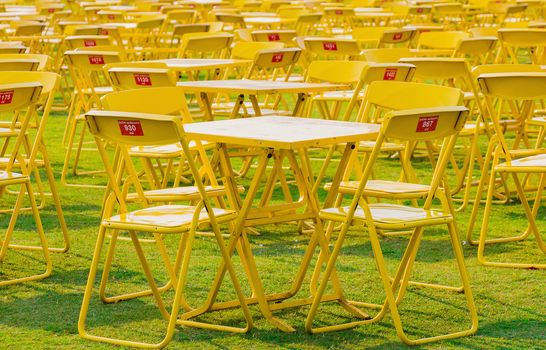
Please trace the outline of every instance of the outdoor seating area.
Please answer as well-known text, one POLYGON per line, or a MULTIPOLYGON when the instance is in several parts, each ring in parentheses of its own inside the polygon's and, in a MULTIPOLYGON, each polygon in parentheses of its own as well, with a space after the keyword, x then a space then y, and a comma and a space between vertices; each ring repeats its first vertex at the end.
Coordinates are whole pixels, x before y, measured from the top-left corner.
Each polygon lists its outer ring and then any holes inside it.
POLYGON ((546 189, 546 0, 263 0, 0 0, 0 349, 152 348, 396 349, 422 345, 428 349, 540 349, 546 347, 546 189))

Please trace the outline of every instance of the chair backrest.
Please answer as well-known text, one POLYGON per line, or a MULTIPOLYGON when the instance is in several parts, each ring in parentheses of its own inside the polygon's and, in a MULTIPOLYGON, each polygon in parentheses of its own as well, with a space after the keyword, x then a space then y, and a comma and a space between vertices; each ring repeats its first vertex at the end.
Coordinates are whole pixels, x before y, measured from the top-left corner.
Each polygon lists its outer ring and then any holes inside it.
POLYGON ((297 34, 296 30, 256 30, 251 32, 252 39, 255 41, 281 42, 282 42, 288 45, 293 45, 293 41, 297 34))
POLYGON ((512 29, 503 28, 498 30, 498 35, 504 55, 505 61, 509 63, 529 63, 527 62, 520 62, 521 54, 518 49, 526 49, 531 59, 531 63, 538 64, 544 64, 546 61, 546 29, 522 29, 518 28, 512 29))
POLYGON ((446 49, 455 49, 460 41, 470 36, 467 32, 451 31, 446 32, 429 32, 421 33, 418 40, 418 48, 446 49))
POLYGON ((331 60, 318 60, 310 63, 306 73, 306 81, 313 82, 319 81, 320 82, 325 82, 356 85, 360 79, 363 70, 368 64, 367 62, 361 61, 331 60))
POLYGON ((366 187, 367 182, 372 175, 377 165, 376 161, 382 151, 383 143, 388 139, 395 139, 408 142, 431 141, 437 141, 441 146, 437 161, 431 178, 430 185, 426 198, 422 206, 425 209, 430 209, 439 187, 444 180, 444 173, 454 147, 457 135, 464 126, 469 110, 463 106, 446 106, 401 110, 388 112, 382 121, 380 130, 373 149, 368 158, 357 189, 352 200, 348 214, 348 220, 352 220, 356 207, 361 206, 366 212, 368 203, 362 196, 366 187))
POLYGON ((173 30, 172 35, 177 37, 182 36, 189 33, 202 33, 209 32, 210 28, 210 24, 206 23, 193 23, 191 24, 178 24, 174 26, 173 30))
POLYGON ((414 54, 407 48, 380 48, 378 49, 367 49, 362 51, 361 54, 364 60, 371 62, 382 63, 393 63, 398 62, 401 58, 412 57, 414 54))
POLYGON ((225 13, 216 13, 215 16, 217 21, 223 22, 225 24, 223 25, 228 24, 234 28, 246 28, 246 24, 244 20, 244 16, 239 14, 225 13))
POLYGON ((315 28, 317 23, 321 22, 323 15, 322 13, 311 13, 299 15, 296 21, 294 28, 299 36, 311 34, 310 33, 314 27, 315 28))
POLYGON ((492 122, 498 140, 506 157, 507 161, 511 161, 510 149, 504 137, 504 131, 499 122, 502 116, 503 111, 497 107, 495 101, 499 99, 512 102, 512 106, 519 106, 512 109, 513 117, 521 124, 525 123, 527 119, 533 116, 536 101, 546 99, 546 72, 509 72, 505 73, 492 73, 480 74, 477 78, 480 89, 484 96, 485 103, 488 116, 492 122))
POLYGON ((472 69, 472 73, 475 78, 482 74, 505 73, 514 73, 519 72, 519 73, 542 72, 546 72, 546 67, 541 65, 529 64, 516 65, 512 64, 489 64, 477 66, 472 69))
POLYGON ((195 22, 198 16, 198 15, 197 11, 193 10, 187 10, 182 9, 178 10, 168 11, 167 16, 166 22, 173 22, 179 24, 191 24, 195 22))
MULTIPOLYGON (((129 153, 129 146, 158 146, 172 144, 178 144, 193 177, 194 184, 200 195, 200 200, 196 207, 198 213, 203 209, 207 212, 214 230, 217 231, 217 227, 212 206, 209 201, 194 156, 190 151, 189 144, 184 132, 183 124, 179 116, 137 113, 133 112, 119 112, 100 110, 90 110, 85 116, 90 132, 94 135, 98 150, 104 165, 109 181, 109 191, 107 199, 107 205, 119 204, 119 213, 124 213, 128 211, 125 195, 121 188, 119 179, 125 174, 129 175, 123 184, 124 190, 132 185, 145 203, 142 185, 138 179, 133 160, 129 153), (115 145, 118 151, 118 156, 111 158, 106 150, 106 143, 115 145)), ((207 156, 203 155, 203 159, 207 156)))
POLYGON ((362 70, 359 81, 356 85, 355 89, 343 116, 343 120, 348 121, 350 120, 354 109, 361 97, 360 93, 364 89, 371 83, 375 81, 411 81, 416 67, 410 64, 398 63, 380 63, 366 62, 366 66, 362 70))
POLYGON ((14 36, 32 36, 41 35, 46 28, 46 24, 38 22, 28 21, 16 21, 15 24, 15 31, 14 36))
POLYGON ((79 35, 77 36, 69 36, 65 37, 64 42, 69 50, 74 50, 78 48, 87 47, 105 46, 112 45, 112 42, 109 36, 101 35, 79 35))
POLYGON ((470 67, 464 58, 445 58, 441 57, 437 58, 433 57, 432 58, 426 57, 416 57, 414 58, 403 58, 399 60, 399 62, 412 64, 416 67, 415 78, 421 80, 444 80, 462 78, 466 79, 471 78, 470 73, 470 67))
POLYGON ((55 93, 59 85, 60 80, 60 76, 55 73, 45 72, 7 71, 1 73, 0 82, 0 113, 15 112, 13 121, 18 123, 11 126, 18 128, 19 133, 11 147, 7 166, 8 170, 12 167, 17 158, 21 157, 21 146, 23 142, 29 142, 29 136, 31 141, 31 150, 25 150, 26 163, 19 159, 19 162, 22 166, 22 172, 26 174, 28 169, 34 168, 37 155, 45 144, 43 136, 45 131, 45 127, 53 104, 55 93), (30 121, 34 116, 38 122, 37 131, 30 136, 26 131, 29 125, 30 121), (37 110, 39 105, 41 105, 42 112, 39 118, 37 110))
POLYGON ((85 35, 99 35, 100 33, 100 26, 92 24, 83 24, 79 25, 70 25, 65 27, 64 34, 67 35, 72 35, 76 36, 85 35))
POLYGON ((403 110, 390 112, 385 115, 380 132, 384 137, 389 138, 407 141, 424 141, 445 138, 453 135, 459 132, 465 124, 468 113, 468 109, 463 106, 445 106, 438 107, 403 110))
POLYGON ((234 39, 234 35, 225 33, 191 33, 183 35, 181 43, 179 57, 191 58, 202 57, 206 55, 211 55, 216 58, 224 58, 234 39))
POLYGON ((254 41, 252 42, 239 42, 235 43, 232 49, 231 53, 231 57, 235 59, 254 59, 257 53, 264 50, 277 50, 285 48, 285 44, 281 42, 260 42, 254 41))
POLYGON ((254 77, 258 74, 260 79, 274 79, 278 77, 279 70, 284 70, 284 80, 288 80, 293 70, 301 55, 301 49, 297 48, 284 48, 286 49, 267 50, 263 50, 256 52, 252 66, 250 67, 246 77, 250 79, 254 77))
POLYGON ((379 40, 378 47, 382 47, 386 45, 394 45, 399 46, 401 45, 407 47, 413 39, 416 34, 416 30, 407 28, 405 29, 398 29, 388 30, 384 31, 382 35, 379 40))
POLYGON ((0 44, 0 54, 23 54, 27 51, 27 47, 21 44, 15 44, 7 43, 9 44, 1 43, 0 44))
POLYGON ((515 47, 529 47, 542 46, 546 45, 546 29, 534 29, 506 28, 502 28, 497 31, 498 37, 502 44, 515 47))
POLYGON ((497 41, 498 41, 496 37, 479 37, 477 38, 466 38, 461 40, 458 44, 453 53, 453 57, 464 57, 468 58, 472 65, 483 64, 487 63, 489 59, 494 52, 496 45, 497 41))
POLYGON ((93 71, 102 71, 102 68, 105 64, 121 62, 122 61, 120 53, 116 52, 106 51, 67 51, 63 54, 67 60, 67 63, 72 66, 79 70, 86 72, 93 71))
POLYGON ((409 82, 389 81, 374 81, 369 84, 366 89, 364 98, 356 120, 366 122, 378 122, 384 115, 385 111, 448 106, 460 105, 464 105, 464 97, 463 93, 460 89, 436 85, 409 82))
POLYGON ((192 121, 186 101, 185 91, 182 87, 154 87, 146 89, 138 89, 115 92, 104 95, 101 99, 102 106, 106 109, 114 111, 132 112, 158 114, 163 114, 174 115, 182 117, 183 122, 187 123, 192 121))
POLYGON ((0 54, 0 71, 37 71, 40 63, 37 59, 27 58, 2 58, 0 54))
POLYGON ((160 87, 169 86, 176 86, 176 74, 165 66, 164 68, 153 68, 142 65, 141 66, 123 67, 114 67, 106 69, 113 87, 120 90, 160 87))
POLYGON ((305 48, 316 56, 323 57, 328 57, 347 58, 358 56, 362 52, 357 40, 329 38, 321 38, 309 37, 304 39, 305 48))

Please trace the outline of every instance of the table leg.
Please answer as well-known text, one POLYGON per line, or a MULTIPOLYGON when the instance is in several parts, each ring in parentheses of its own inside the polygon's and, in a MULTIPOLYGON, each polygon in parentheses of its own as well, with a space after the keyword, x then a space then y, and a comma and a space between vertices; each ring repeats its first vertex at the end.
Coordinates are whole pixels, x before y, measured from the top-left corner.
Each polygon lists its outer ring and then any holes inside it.
POLYGON ((212 111, 212 107, 210 99, 208 94, 201 91, 200 96, 201 100, 203 104, 204 114, 205 120, 210 121, 214 119, 212 111))
POLYGON ((241 107, 243 107, 244 101, 244 96, 243 94, 239 94, 234 104, 234 107, 230 115, 230 119, 233 119, 238 117, 241 107))
POLYGON ((297 116, 304 117, 303 112, 304 106, 308 96, 306 93, 298 93, 297 101, 296 102, 293 112, 293 116, 297 116))
POLYGON ((251 101, 255 116, 262 116, 261 108, 260 108, 258 100, 256 95, 249 95, 250 101, 251 101))

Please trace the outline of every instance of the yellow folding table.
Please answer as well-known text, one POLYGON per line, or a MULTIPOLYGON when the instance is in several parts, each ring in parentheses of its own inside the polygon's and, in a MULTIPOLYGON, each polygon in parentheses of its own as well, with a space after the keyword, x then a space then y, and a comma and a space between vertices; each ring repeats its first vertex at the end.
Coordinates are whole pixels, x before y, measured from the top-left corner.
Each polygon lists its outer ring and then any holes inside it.
MULTIPOLYGON (((309 304, 312 300, 311 296, 297 300, 285 300, 297 294, 301 287, 317 245, 321 246, 321 251, 328 256, 328 248, 324 235, 312 235, 296 275, 289 290, 280 293, 266 294, 259 276, 245 228, 259 224, 297 221, 312 219, 318 227, 322 225, 318 217, 319 206, 318 197, 314 191, 315 183, 320 183, 323 178, 313 176, 307 150, 312 147, 323 147, 345 144, 343 154, 332 182, 332 186, 324 206, 333 205, 339 185, 356 144, 362 141, 375 139, 379 131, 379 125, 317 119, 274 116, 263 117, 232 119, 188 124, 184 126, 188 139, 216 142, 221 175, 225 182, 226 189, 231 207, 239 211, 228 250, 231 254, 237 247, 249 279, 253 293, 247 300, 249 304, 258 303, 262 313, 267 320, 280 329, 287 332, 294 331, 293 327, 272 315, 272 310, 309 304), (304 203, 305 210, 298 212, 292 211, 294 203, 286 203, 271 205, 263 199, 271 195, 269 192, 270 184, 262 181, 269 163, 273 162, 273 173, 281 165, 284 159, 288 160, 300 194, 300 202, 304 203), (259 148, 258 165, 252 179, 244 200, 240 197, 227 149, 228 144, 259 148), (258 192, 263 192, 261 198, 257 198, 258 192)), ((240 306, 238 301, 215 303, 215 296, 202 307, 186 314, 188 318, 197 316, 209 311, 240 306)), ((346 308, 358 316, 366 317, 345 301, 340 288, 335 288, 334 293, 324 296, 324 300, 337 300, 346 308)), ((225 273, 225 268, 219 271, 211 288, 216 289, 220 286, 225 273)), ((335 282, 337 278, 335 272, 332 276, 335 286, 340 286, 335 282)), ((214 296, 218 293, 209 293, 214 296)))
POLYGON ((210 120, 214 119, 212 112, 211 100, 208 94, 238 94, 238 96, 231 114, 232 118, 236 117, 245 100, 245 94, 252 104, 256 116, 262 115, 257 96, 262 95, 291 94, 297 94, 298 96, 293 112, 293 116, 300 116, 302 112, 304 104, 310 94, 337 90, 348 89, 347 85, 324 83, 314 83, 275 81, 264 80, 236 79, 234 80, 215 80, 195 81, 178 83, 177 85, 182 87, 189 91, 194 92, 199 94, 203 103, 205 119, 210 120))

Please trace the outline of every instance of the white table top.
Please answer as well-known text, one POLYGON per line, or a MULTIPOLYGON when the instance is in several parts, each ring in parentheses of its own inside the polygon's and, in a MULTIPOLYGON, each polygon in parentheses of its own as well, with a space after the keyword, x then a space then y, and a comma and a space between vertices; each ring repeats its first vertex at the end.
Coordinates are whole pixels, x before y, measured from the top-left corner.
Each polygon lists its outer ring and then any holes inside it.
POLYGON ((277 116, 260 117, 233 119, 185 124, 184 128, 187 135, 190 139, 197 139, 201 140, 267 148, 286 149, 291 150, 319 146, 325 146, 350 142, 358 142, 368 140, 374 140, 378 134, 380 125, 376 124, 359 123, 318 119, 277 116))
POLYGON ((189 59, 171 58, 173 59, 154 60, 154 62, 161 62, 166 64, 170 68, 175 68, 185 70, 191 70, 208 69, 221 68, 231 66, 242 66, 251 64, 253 60, 226 59, 189 59))
POLYGON ((344 89, 348 89, 347 85, 324 83, 291 82, 279 81, 242 79, 236 79, 232 80, 208 80, 183 82, 176 84, 190 91, 213 93, 235 93, 255 95, 260 94, 293 93, 306 93, 332 91, 344 89))

